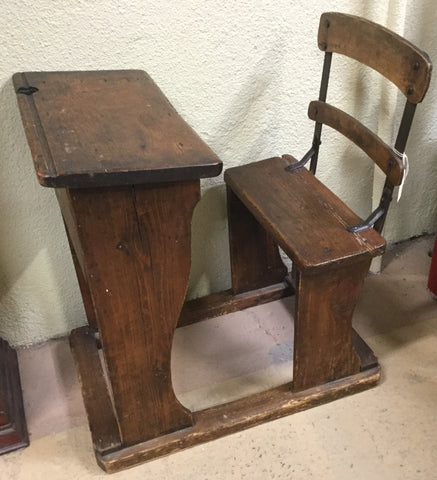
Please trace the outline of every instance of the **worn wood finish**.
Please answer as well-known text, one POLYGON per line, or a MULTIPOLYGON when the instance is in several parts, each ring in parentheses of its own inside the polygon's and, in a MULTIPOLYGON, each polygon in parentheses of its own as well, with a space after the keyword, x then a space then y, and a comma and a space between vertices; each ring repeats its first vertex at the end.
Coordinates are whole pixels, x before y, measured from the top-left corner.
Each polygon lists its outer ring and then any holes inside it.
POLYGON ((241 202, 235 194, 228 187, 227 194, 229 233, 232 290, 236 294, 254 290, 283 281, 287 274, 287 270, 280 257, 277 244, 270 235, 257 221, 241 202))
POLYGON ((59 195, 65 222, 75 250, 83 253, 78 263, 82 265, 94 307, 103 350, 114 397, 114 403, 123 446, 130 445, 192 425, 191 414, 178 401, 174 395, 171 382, 170 359, 173 334, 185 298, 190 268, 190 229, 192 212, 200 196, 199 180, 187 182, 160 184, 156 185, 86 189, 69 189, 59 195), (80 242, 80 248, 76 249, 75 241, 80 242), (177 211, 177 221, 173 218, 177 211))
POLYGON ((283 167, 295 160, 290 157, 277 158, 248 167, 228 171, 225 178, 231 190, 229 194, 233 291, 227 292, 187 304, 181 316, 190 270, 190 231, 192 212, 200 196, 199 178, 219 174, 222 163, 185 124, 144 71, 119 72, 66 72, 17 74, 14 78, 15 87, 36 87, 29 97, 18 92, 19 104, 38 176, 43 185, 59 187, 57 193, 68 235, 90 325, 99 329, 100 356, 93 330, 87 327, 72 332, 71 343, 81 376, 96 455, 103 468, 113 471, 343 396, 375 385, 379 378, 379 366, 359 372, 369 364, 370 354, 364 347, 356 351, 366 353, 365 365, 354 352, 350 318, 364 265, 383 251, 386 242, 372 230, 353 235, 346 231, 347 226, 356 224, 360 219, 306 170, 286 174, 283 167), (290 392, 291 384, 224 405, 193 414, 180 403, 173 392, 170 369, 172 340, 176 326, 248 306, 290 293, 284 284, 286 272, 278 253, 279 244, 293 260, 298 288, 298 330, 309 334, 308 344, 302 345, 301 333, 296 340, 297 351, 294 388, 303 392, 290 392), (316 280, 320 278, 327 291, 319 308, 322 313, 310 329, 309 317, 319 313, 312 301, 316 280), (344 298, 328 280, 331 274, 352 293, 344 298), (313 347, 311 354, 326 358, 326 367, 309 358, 309 346, 313 347))
MULTIPOLYGON (((235 221, 229 223, 230 234, 246 222, 246 217, 255 218, 269 233, 294 262, 297 287, 295 309, 295 335, 293 387, 297 392, 340 378, 358 373, 361 369, 359 358, 352 345, 352 314, 372 257, 382 253, 385 242, 374 230, 368 230, 355 235, 345 230, 349 222, 358 223, 359 219, 334 195, 307 170, 303 169, 288 174, 283 170, 291 158, 275 158, 228 170, 225 174, 225 180, 234 193, 230 197, 235 221), (241 199, 240 204, 234 201, 235 194, 241 199)), ((241 252, 236 250, 234 255, 244 273, 244 265, 250 271, 250 258, 245 257, 245 243, 241 243, 241 252)), ((247 243, 253 238, 255 252, 257 237, 248 236, 247 243)))
POLYGON ((104 454, 122 447, 121 439, 116 416, 110 392, 105 377, 97 345, 95 333, 96 332, 87 326, 74 330, 70 335, 70 344, 76 364, 80 371, 82 394, 87 414, 94 447, 95 451, 104 454))
POLYGON ((54 187, 70 187, 101 186, 196 179, 218 175, 223 167, 221 161, 178 114, 157 86, 145 72, 137 70, 120 71, 60 72, 30 72, 14 74, 13 80, 26 133, 33 157, 38 178, 42 185, 54 187), (20 94, 18 89, 29 86, 39 89, 31 95, 20 94))
POLYGON ((293 373, 293 391, 301 391, 337 379, 359 373, 361 366, 359 356, 353 347, 352 338, 352 317, 359 293, 370 266, 370 258, 364 258, 361 262, 351 265, 342 266, 313 274, 302 271, 298 277, 298 287, 295 306, 295 335, 293 373))
POLYGON ((354 329, 352 329, 352 344, 355 351, 360 358, 360 370, 363 371, 368 369, 378 367, 378 360, 374 353, 370 348, 354 329))
POLYGON ((315 121, 329 126, 335 129, 352 141, 366 153, 381 169, 387 176, 390 182, 395 186, 400 185, 403 179, 404 169, 401 160, 389 146, 370 130, 357 120, 346 113, 324 102, 314 101, 309 104, 308 114, 309 118, 315 121))
POLYGON ((373 257, 381 254, 384 250, 386 242, 378 233, 371 229, 356 234, 348 233, 347 227, 358 223, 362 220, 313 175, 307 170, 303 168, 291 173, 284 172, 284 168, 295 160, 290 156, 269 159, 229 169, 225 173, 225 180, 227 184, 256 219, 269 233, 292 260, 300 270, 310 269, 331 268, 334 263, 355 262, 357 256, 373 257))
POLYGON ((104 455, 97 455, 97 460, 101 467, 109 473, 113 473, 141 462, 147 461, 162 456, 209 441, 273 420, 318 406, 373 387, 379 383, 380 372, 379 367, 346 378, 295 394, 290 391, 290 383, 240 400, 194 413, 194 427, 186 432, 178 432, 159 438, 119 451, 104 455))
POLYGON ((0 339, 0 455, 25 447, 29 444, 29 440, 23 403, 20 377, 19 372, 17 354, 4 339, 0 339))
MULTIPOLYGON (((83 272, 77 255, 69 234, 68 229, 64 222, 66 229, 67 236, 75 270, 86 314, 88 323, 94 330, 98 329, 96 317, 96 313, 94 308, 93 301, 86 277, 83 272)), ((66 205, 68 197, 65 193, 64 189, 58 189, 58 199, 60 203, 66 205)), ((69 225, 72 225, 71 219, 70 221, 69 225)), ((77 241, 75 245, 78 245, 77 241)))
POLYGON ((318 36, 318 44, 320 49, 326 52, 334 52, 348 56, 372 68, 382 74, 397 86, 410 102, 415 103, 421 102, 428 88, 431 74, 432 66, 428 55, 403 38, 388 29, 362 18, 351 15, 333 12, 326 12, 321 17, 318 36))
POLYGON ((232 289, 213 294, 186 302, 182 310, 178 323, 178 327, 186 326, 201 321, 241 310, 284 298, 293 294, 293 290, 289 283, 285 282, 271 285, 270 286, 235 295, 232 289))
MULTIPOLYGON (((117 449, 109 453, 105 453, 96 450, 97 461, 103 469, 109 473, 113 473, 140 463, 209 441, 253 426, 314 407, 370 388, 378 384, 380 377, 380 368, 376 366, 354 375, 297 393, 291 392, 292 384, 288 383, 279 387, 228 403, 193 413, 193 427, 181 430, 125 448, 117 449)), ((96 385, 103 389, 103 393, 94 393, 99 398, 106 396, 106 388, 101 381, 96 381, 96 376, 103 375, 96 344, 92 335, 85 329, 76 330, 73 345, 84 390, 92 392, 96 385), (89 375, 93 370, 96 375, 89 375)), ((98 415, 97 409, 93 409, 93 414, 98 415)))

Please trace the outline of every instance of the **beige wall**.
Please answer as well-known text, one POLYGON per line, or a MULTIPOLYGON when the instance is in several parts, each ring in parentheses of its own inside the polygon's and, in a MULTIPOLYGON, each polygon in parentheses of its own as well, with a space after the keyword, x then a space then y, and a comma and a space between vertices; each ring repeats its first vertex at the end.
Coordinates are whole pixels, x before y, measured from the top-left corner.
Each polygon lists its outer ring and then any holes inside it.
MULTIPOLYGON (((18 71, 31 71, 140 68, 149 73, 184 117, 223 160, 225 168, 283 153, 291 153, 299 157, 309 148, 313 127, 306 117, 307 103, 317 97, 322 55, 317 48, 316 36, 320 12, 334 10, 361 15, 395 29, 437 58, 436 10, 433 0, 364 1, 324 0, 312 4, 306 0, 234 0, 219 2, 210 0, 156 1, 81 1, 40 0, 34 3, 4 0, 0 20, 0 37, 3 53, 0 57, 0 159, 2 167, 0 174, 0 335, 17 345, 34 343, 63 334, 86 321, 54 192, 37 184, 11 84, 11 75, 18 71)), ((388 240, 395 241, 435 230, 437 224, 436 97, 434 80, 428 96, 418 110, 417 119, 408 148, 411 170, 402 200, 392 211, 386 229, 388 240)), ((229 278, 224 187, 222 177, 203 182, 203 198, 196 210, 193 225, 193 263, 189 295, 197 296, 229 287, 229 278)), ((366 159, 354 160, 356 149, 346 147, 334 162, 331 142, 324 144, 319 176, 363 217, 369 213, 378 195, 379 182, 372 165, 366 159)), ((389 100, 397 101, 398 95, 375 76, 371 88, 352 87, 352 81, 363 71, 352 68, 337 76, 337 87, 330 89, 329 100, 338 102, 348 111, 359 114, 371 126, 390 137, 393 133, 388 122, 396 108, 389 108, 389 100), (366 94, 381 93, 384 99, 383 108, 366 99, 366 94)), ((343 65, 340 58, 333 68, 343 65)))

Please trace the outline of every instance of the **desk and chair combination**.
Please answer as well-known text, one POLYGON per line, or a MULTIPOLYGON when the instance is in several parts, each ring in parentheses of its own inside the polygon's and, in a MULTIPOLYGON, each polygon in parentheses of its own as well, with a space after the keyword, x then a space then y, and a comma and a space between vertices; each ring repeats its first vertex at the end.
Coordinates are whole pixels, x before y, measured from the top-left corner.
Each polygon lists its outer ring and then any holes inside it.
POLYGON ((422 101, 430 82, 431 64, 427 55, 396 34, 363 18, 337 13, 324 13, 319 22, 318 45, 324 56, 319 98, 309 104, 308 115, 315 125, 308 152, 300 162, 289 154, 228 169, 224 175, 227 191, 231 272, 231 289, 185 302, 190 268, 191 216, 200 196, 200 179, 221 174, 222 162, 177 113, 150 77, 143 71, 35 72, 15 74, 13 79, 21 115, 40 184, 55 188, 65 225, 89 324, 73 331, 70 338, 81 381, 97 461, 105 471, 112 472, 369 388, 379 383, 380 367, 374 354, 351 326, 354 307, 373 258, 383 253, 386 243, 381 233, 394 188, 402 183, 404 172, 403 156, 416 105, 422 101), (290 295, 295 294, 294 333, 293 381, 283 386, 193 413, 178 401, 172 387, 170 361, 174 330, 181 326, 290 295), (393 148, 356 119, 326 102, 331 62, 336 55, 344 55, 377 71, 397 86, 406 101, 401 118, 393 120, 399 131, 393 148), (363 221, 315 176, 322 132, 327 136, 332 128, 360 147, 387 177, 378 208, 363 221), (292 261, 293 269, 289 273, 279 255, 279 246, 292 261))

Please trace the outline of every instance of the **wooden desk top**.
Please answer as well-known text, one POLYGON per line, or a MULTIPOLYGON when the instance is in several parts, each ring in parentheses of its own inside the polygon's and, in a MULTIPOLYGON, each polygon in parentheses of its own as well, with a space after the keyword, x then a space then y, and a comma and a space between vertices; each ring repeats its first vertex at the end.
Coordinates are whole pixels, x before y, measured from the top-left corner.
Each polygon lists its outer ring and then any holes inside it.
POLYGON ((62 72, 34 72, 18 73, 13 76, 19 106, 39 181, 42 185, 50 187, 73 187, 104 186, 187 180, 216 176, 223 170, 221 161, 180 116, 146 72, 135 70, 118 71, 62 72))

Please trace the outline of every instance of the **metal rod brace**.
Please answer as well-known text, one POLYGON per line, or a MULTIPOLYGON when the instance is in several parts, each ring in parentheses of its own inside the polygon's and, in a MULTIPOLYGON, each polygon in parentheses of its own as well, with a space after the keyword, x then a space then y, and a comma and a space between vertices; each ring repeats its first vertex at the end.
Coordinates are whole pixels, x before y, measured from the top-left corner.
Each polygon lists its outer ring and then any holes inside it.
POLYGON ((360 223, 356 225, 347 227, 347 230, 352 233, 357 233, 372 227, 377 221, 380 218, 384 215, 385 211, 385 209, 380 206, 373 211, 367 219, 360 223))
POLYGON ((296 163, 291 164, 286 167, 285 169, 287 172, 291 172, 299 169, 305 166, 316 152, 316 150, 321 143, 320 141, 317 143, 312 145, 312 146, 308 152, 303 156, 301 160, 296 163))

